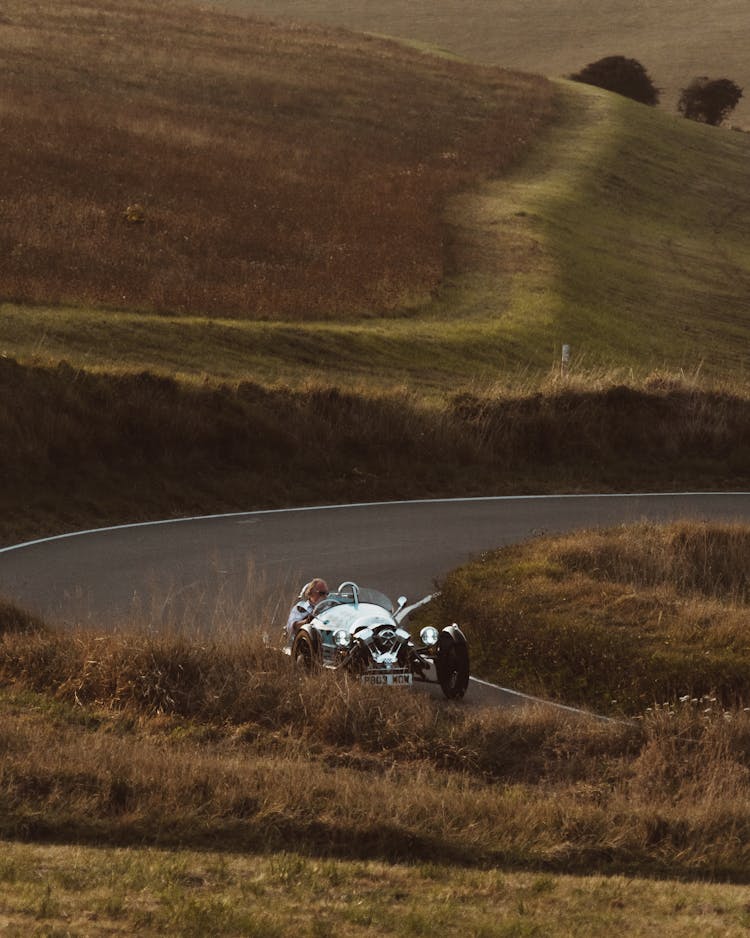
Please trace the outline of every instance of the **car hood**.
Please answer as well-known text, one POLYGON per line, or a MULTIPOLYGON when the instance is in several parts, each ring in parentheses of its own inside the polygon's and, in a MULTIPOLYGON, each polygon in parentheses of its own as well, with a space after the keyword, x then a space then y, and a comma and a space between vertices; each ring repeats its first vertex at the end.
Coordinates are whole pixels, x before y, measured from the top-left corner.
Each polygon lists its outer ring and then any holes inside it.
POLYGON ((341 605, 332 607, 315 619, 318 626, 326 629, 335 630, 343 629, 352 632, 364 627, 373 629, 383 625, 395 626, 395 621, 389 612, 378 605, 365 603, 361 603, 357 606, 351 605, 341 605))

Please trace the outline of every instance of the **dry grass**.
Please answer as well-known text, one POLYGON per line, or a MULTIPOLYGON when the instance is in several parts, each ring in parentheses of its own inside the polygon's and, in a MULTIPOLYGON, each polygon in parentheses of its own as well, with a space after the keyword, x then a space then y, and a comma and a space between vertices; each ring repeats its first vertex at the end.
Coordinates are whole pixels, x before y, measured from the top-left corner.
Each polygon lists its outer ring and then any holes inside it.
POLYGON ((422 694, 367 688, 327 673, 300 679, 285 658, 258 642, 211 643, 170 636, 69 634, 7 631, 0 642, 1 837, 23 840, 205 848, 264 853, 290 849, 311 856, 409 861, 543 871, 717 877, 746 883, 750 847, 750 715, 690 705, 650 713, 632 724, 598 721, 544 708, 504 712, 438 704, 422 694))
MULTIPOLYGON (((443 704, 415 692, 366 687, 329 673, 300 678, 287 658, 257 638, 137 632, 55 632, 5 606, 0 644, 0 837, 61 843, 157 846, 274 854, 291 849, 309 857, 405 862, 543 872, 714 879, 746 883, 750 845, 750 712, 703 699, 650 708, 630 722, 604 721, 544 707, 502 711, 443 704)), ((614 672, 632 665, 625 657, 608 662, 614 672)), ((685 542, 689 530, 676 538, 668 528, 665 543, 685 542)), ((576 578, 566 580, 569 600, 579 588, 576 578)), ((529 575, 531 564, 516 563, 516 576, 529 575)), ((484 650, 474 636, 473 652, 484 650)))
POLYGON ((2 116, 3 298, 19 301, 257 318, 303 318, 390 310, 424 300, 441 280, 444 266, 442 207, 448 195, 488 174, 502 173, 518 158, 550 111, 551 87, 542 79, 430 57, 389 42, 311 27, 284 27, 163 2, 158 7, 140 0, 108 0, 93 5, 64 2, 29 4, 6 2, 0 38, 6 87, 2 116))
POLYGON ((698 385, 646 381, 611 388, 552 382, 544 394, 498 388, 492 395, 462 394, 434 405, 403 389, 372 395, 321 387, 266 389, 246 382, 238 386, 186 385, 150 374, 113 376, 74 370, 64 364, 54 369, 27 367, 0 358, 0 445, 5 455, 0 465, 2 529, 6 542, 37 534, 157 517, 304 504, 419 497, 557 491, 744 486, 750 450, 750 408, 745 394, 704 389, 698 385), (316 474, 309 473, 310 452, 316 453, 316 474))
POLYGON ((651 524, 629 525, 607 531, 585 531, 557 537, 543 537, 523 545, 501 549, 451 574, 445 581, 438 614, 462 622, 472 639, 478 669, 502 683, 569 703, 581 703, 603 712, 637 713, 664 702, 693 701, 694 707, 718 699, 719 705, 744 707, 750 703, 747 566, 749 530, 742 526, 681 522, 665 526, 651 524))
POLYGON ((668 586, 686 599, 692 594, 729 605, 744 607, 750 605, 750 571, 746 563, 750 553, 750 530, 743 525, 685 524, 663 527, 654 524, 620 528, 613 531, 590 532, 584 536, 576 535, 560 540, 550 554, 550 558, 559 562, 566 571, 588 573, 598 579, 625 584, 639 591, 668 586))

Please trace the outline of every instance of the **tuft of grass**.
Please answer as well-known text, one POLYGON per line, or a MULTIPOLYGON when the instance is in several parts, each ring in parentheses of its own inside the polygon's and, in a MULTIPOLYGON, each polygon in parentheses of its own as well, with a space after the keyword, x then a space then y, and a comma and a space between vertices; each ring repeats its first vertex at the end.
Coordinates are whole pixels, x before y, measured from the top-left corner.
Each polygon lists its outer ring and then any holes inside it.
POLYGON ((32 634, 45 632, 47 628, 44 622, 38 617, 12 603, 0 598, 0 635, 11 633, 17 633, 32 634))

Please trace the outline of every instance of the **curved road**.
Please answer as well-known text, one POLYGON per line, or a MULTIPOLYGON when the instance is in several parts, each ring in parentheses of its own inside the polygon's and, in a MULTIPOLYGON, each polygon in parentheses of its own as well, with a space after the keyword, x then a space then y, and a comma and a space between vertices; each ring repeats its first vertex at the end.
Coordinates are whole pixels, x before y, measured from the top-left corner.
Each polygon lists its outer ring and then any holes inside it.
MULTIPOLYGON (((335 584, 348 578, 377 587, 395 598, 402 593, 415 600, 433 591, 436 579, 478 552, 529 538, 536 534, 641 520, 705 519, 750 522, 750 493, 529 496, 385 503, 264 511, 133 525, 76 533, 0 549, 0 594, 58 625, 103 628, 138 625, 232 630, 260 622, 270 630, 280 624, 299 585, 316 574, 335 584)), ((525 704, 529 699, 510 690, 474 681, 467 696, 476 705, 525 704)))
POLYGON ((141 618, 156 626, 183 619, 210 627, 215 616, 233 610, 245 616, 261 610, 266 620, 276 617, 275 606, 287 610, 291 594, 312 575, 320 575, 335 583, 348 578, 377 587, 393 597, 403 594, 414 600, 434 590, 434 580, 478 552, 541 534, 643 519, 667 520, 685 517, 750 522, 750 493, 701 494, 530 496, 383 503, 264 511, 151 523, 81 532, 0 549, 0 595, 43 615, 51 624, 109 627, 141 618))

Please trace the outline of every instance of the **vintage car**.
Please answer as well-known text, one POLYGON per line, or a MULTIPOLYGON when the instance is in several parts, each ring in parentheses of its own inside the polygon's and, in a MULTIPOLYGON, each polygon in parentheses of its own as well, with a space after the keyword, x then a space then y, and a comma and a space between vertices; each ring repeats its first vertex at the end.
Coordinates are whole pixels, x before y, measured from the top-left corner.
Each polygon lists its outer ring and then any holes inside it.
POLYGON ((413 640, 404 623, 408 615, 426 601, 407 606, 406 597, 399 598, 396 606, 381 592, 346 581, 315 606, 311 620, 301 625, 287 651, 297 666, 308 669, 318 666, 330 669, 347 671, 365 683, 388 685, 410 685, 415 681, 439 683, 447 699, 464 697, 469 681, 469 658, 466 638, 456 623, 439 630, 430 625, 421 630, 418 643, 413 640))

